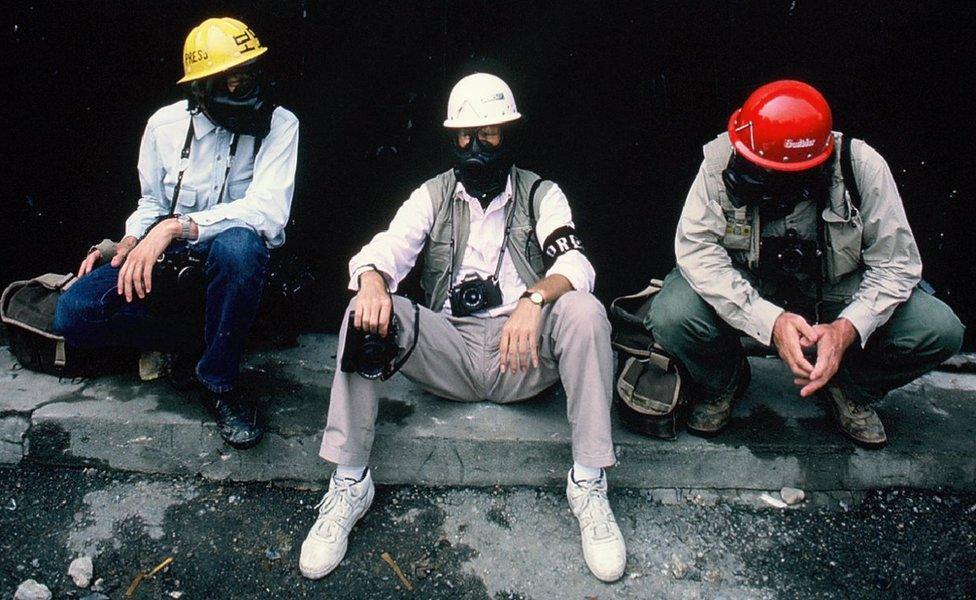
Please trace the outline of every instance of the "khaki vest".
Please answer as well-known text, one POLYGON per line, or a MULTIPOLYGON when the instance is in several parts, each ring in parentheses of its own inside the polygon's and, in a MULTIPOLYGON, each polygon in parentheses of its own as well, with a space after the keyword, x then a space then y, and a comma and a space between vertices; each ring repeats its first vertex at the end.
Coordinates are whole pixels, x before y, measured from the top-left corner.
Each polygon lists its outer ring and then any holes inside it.
MULTIPOLYGON (((863 223, 860 213, 853 205, 843 182, 841 167, 841 134, 834 131, 836 159, 834 163, 828 206, 820 213, 825 225, 825 258, 823 265, 825 281, 836 284, 841 278, 862 267, 861 253, 863 230, 863 223)), ((721 173, 727 166, 732 150, 727 133, 723 133, 703 147, 707 191, 709 198, 718 200, 721 206, 727 222, 725 235, 720 239, 720 244, 728 250, 735 263, 745 265, 751 270, 758 268, 761 230, 759 211, 756 207, 735 208, 729 199, 721 173)), ((851 153, 855 158, 864 144, 862 140, 852 140, 851 153)), ((854 176, 859 178, 859 161, 854 160, 854 176)))
MULTIPOLYGON (((455 244, 453 254, 455 273, 460 270, 470 231, 470 210, 467 202, 455 196, 456 179, 452 168, 425 183, 434 206, 434 219, 424 250, 424 263, 421 275, 421 285, 426 294, 426 303, 428 308, 439 311, 447 300, 451 284, 450 275, 452 260, 452 227, 455 244)), ((522 280, 530 287, 543 278, 546 271, 541 248, 534 231, 534 220, 530 217, 528 198, 533 183, 540 178, 533 172, 513 167, 510 176, 513 182, 514 204, 511 228, 506 250, 522 280)), ((535 194, 533 212, 536 222, 539 216, 539 206, 553 184, 549 181, 542 181, 535 194)))

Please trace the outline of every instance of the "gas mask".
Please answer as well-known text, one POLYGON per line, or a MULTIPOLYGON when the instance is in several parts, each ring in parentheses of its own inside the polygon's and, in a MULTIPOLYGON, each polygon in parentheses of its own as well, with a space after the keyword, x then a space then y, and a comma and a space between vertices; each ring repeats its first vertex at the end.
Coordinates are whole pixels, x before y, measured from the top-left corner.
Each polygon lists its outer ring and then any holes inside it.
POLYGON ((472 129, 468 144, 464 147, 460 146, 455 132, 452 132, 451 146, 455 157, 454 172, 456 177, 464 186, 465 191, 485 205, 505 189, 507 179, 514 161, 510 128, 503 131, 503 138, 497 147, 478 138, 476 131, 472 129))
POLYGON ((246 68, 242 70, 236 70, 193 82, 190 87, 190 97, 191 109, 198 107, 216 124, 236 134, 263 137, 269 132, 272 114, 276 106, 271 94, 273 84, 264 80, 262 72, 253 68, 246 68), (238 77, 238 82, 233 92, 228 88, 227 79, 233 75, 238 77))
POLYGON ((826 198, 829 187, 831 160, 815 168, 797 172, 783 172, 766 170, 733 152, 726 169, 721 174, 731 203, 736 207, 749 206, 758 206, 764 219, 776 219, 784 217, 792 213, 797 204, 809 200, 821 201, 826 198))

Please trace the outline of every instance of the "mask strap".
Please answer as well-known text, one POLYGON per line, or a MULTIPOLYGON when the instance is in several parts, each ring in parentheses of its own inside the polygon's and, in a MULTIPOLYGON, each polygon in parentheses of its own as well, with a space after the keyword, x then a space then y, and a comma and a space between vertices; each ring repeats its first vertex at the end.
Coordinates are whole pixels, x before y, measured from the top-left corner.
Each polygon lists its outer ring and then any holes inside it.
POLYGON ((194 132, 193 115, 190 116, 189 124, 181 154, 179 166, 180 168, 174 190, 168 215, 170 218, 174 215, 177 204, 183 178, 189 163, 190 150, 194 132))

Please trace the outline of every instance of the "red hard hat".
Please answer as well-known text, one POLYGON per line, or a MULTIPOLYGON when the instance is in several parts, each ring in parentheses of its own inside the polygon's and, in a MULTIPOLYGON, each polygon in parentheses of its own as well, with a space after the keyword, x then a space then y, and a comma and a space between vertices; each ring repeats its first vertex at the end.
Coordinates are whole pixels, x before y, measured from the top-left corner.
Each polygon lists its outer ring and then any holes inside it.
POLYGON ((731 114, 728 125, 728 133, 736 151, 752 163, 771 170, 792 172, 809 169, 823 163, 831 154, 834 143, 831 110, 822 94, 808 84, 793 80, 781 80, 764 85, 752 93, 740 109, 731 114))

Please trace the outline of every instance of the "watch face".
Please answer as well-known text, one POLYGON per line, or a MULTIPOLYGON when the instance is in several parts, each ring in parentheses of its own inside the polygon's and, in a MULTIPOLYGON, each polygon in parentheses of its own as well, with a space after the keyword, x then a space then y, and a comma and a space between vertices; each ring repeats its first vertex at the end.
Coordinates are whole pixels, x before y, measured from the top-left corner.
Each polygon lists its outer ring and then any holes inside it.
POLYGON ((535 303, 542 306, 544 299, 541 293, 537 292, 533 292, 530 296, 530 300, 535 303))

